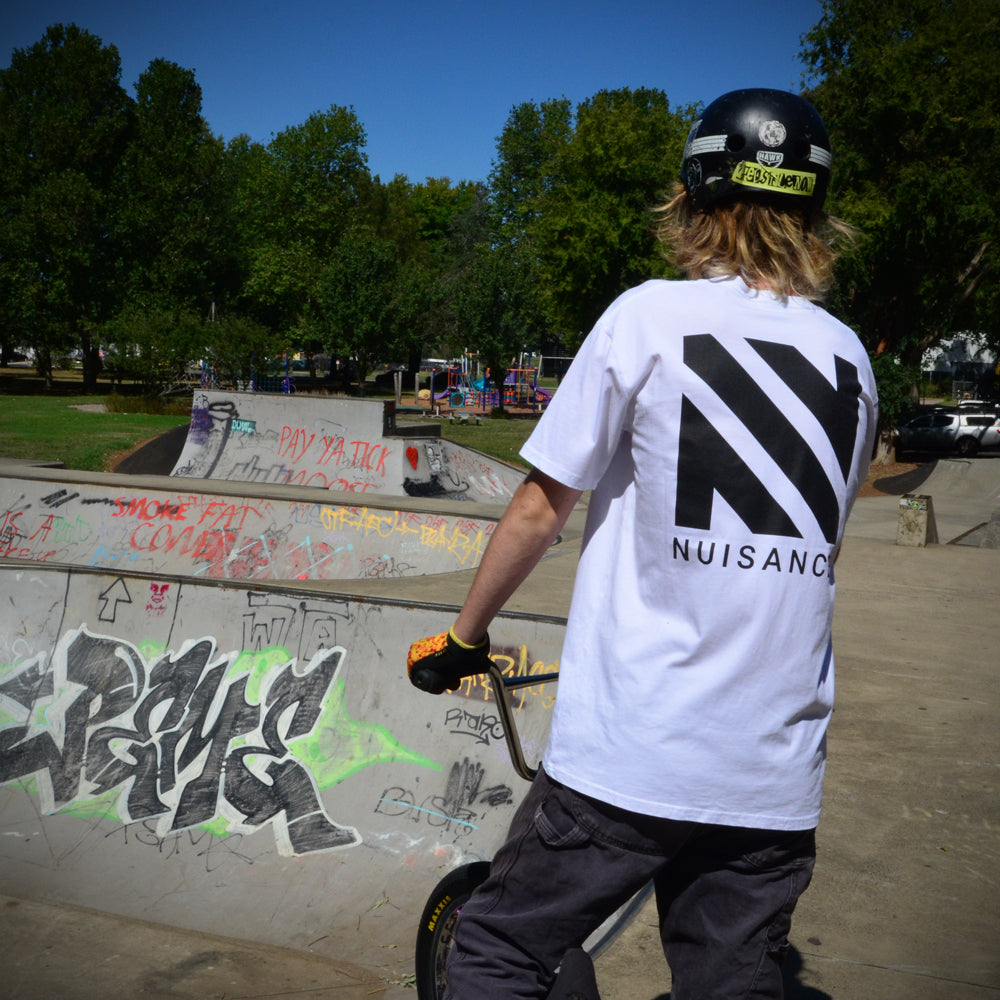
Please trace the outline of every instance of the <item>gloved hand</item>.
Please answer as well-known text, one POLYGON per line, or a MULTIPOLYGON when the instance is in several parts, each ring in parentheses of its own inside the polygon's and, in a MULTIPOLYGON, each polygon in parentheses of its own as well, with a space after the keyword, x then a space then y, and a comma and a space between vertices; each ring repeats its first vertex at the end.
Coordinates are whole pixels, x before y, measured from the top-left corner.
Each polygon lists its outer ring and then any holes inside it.
POLYGON ((469 645, 457 639, 451 628, 448 632, 418 640, 411 645, 407 661, 408 676, 413 685, 428 693, 439 694, 446 690, 456 690, 464 677, 487 672, 491 663, 489 655, 490 643, 488 634, 476 645, 469 645))

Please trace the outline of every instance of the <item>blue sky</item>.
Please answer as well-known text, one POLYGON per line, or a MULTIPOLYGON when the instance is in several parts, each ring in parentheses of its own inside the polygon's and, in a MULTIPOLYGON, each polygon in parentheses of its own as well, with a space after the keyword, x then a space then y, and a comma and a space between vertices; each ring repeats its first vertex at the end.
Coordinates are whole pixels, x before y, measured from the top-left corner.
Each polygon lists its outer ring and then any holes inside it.
POLYGON ((486 4, 468 0, 345 2, 338 0, 21 0, 0 12, 0 66, 7 67, 13 50, 34 45, 50 24, 74 22, 120 50, 123 85, 133 95, 136 80, 154 58, 164 58, 194 71, 203 93, 203 114, 213 131, 228 140, 243 133, 260 142, 332 105, 351 106, 366 129, 369 169, 386 181, 399 172, 417 183, 429 177, 485 181, 495 155, 497 139, 514 104, 565 97, 577 104, 603 89, 650 87, 664 90, 672 106, 709 101, 722 92, 747 85, 800 89, 800 37, 821 18, 820 0, 715 0, 711 3, 640 0, 536 0, 486 4))

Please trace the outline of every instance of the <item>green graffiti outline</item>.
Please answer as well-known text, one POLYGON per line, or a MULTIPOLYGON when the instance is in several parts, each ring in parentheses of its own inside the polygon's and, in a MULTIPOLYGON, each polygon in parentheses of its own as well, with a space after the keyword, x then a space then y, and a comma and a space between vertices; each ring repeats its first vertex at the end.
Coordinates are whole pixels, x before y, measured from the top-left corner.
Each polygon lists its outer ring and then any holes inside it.
MULTIPOLYGON (((406 747, 383 725, 354 718, 346 711, 346 684, 343 677, 337 676, 324 699, 321 711, 310 731, 286 743, 288 754, 299 760, 313 778, 319 791, 326 791, 368 767, 383 763, 406 763, 440 772, 442 765, 406 747), (343 753, 320 751, 318 736, 324 733, 333 735, 333 742, 343 748, 343 753)), ((261 689, 271 671, 296 660, 285 647, 274 646, 261 650, 243 650, 236 653, 224 677, 229 680, 242 675, 247 675, 246 696, 248 702, 261 707, 261 689)), ((123 819, 119 808, 124 788, 117 786, 102 794, 81 796, 54 810, 53 815, 63 814, 83 819, 103 819, 125 823, 139 822, 123 819)), ((229 836, 241 829, 240 822, 229 819, 219 805, 219 811, 213 819, 196 827, 218 838, 229 836)), ((166 652, 166 644, 145 640, 135 645, 147 665, 166 652)), ((25 775, 5 783, 19 786, 36 801, 40 796, 35 775, 25 775)), ((8 712, 0 708, 0 730, 12 725, 24 725, 8 712)), ((227 749, 246 746, 247 735, 230 739, 227 749)), ((0 678, 14 670, 14 664, 0 665, 0 678)), ((31 712, 45 711, 47 707, 36 705, 31 712)))

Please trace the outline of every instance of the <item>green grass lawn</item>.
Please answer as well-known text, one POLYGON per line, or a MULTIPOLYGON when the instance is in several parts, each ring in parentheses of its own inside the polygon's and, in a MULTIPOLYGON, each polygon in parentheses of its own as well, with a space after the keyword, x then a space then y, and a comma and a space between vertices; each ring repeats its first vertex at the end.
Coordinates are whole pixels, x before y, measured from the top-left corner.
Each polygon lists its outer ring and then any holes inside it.
POLYGON ((77 408, 102 403, 102 397, 88 396, 0 395, 0 457, 62 461, 67 468, 88 471, 109 471, 116 456, 175 427, 190 422, 187 415, 159 415, 146 413, 90 412, 77 408))
MULTIPOLYGON (((60 461, 68 468, 84 471, 111 471, 117 458, 140 444, 189 421, 190 400, 178 402, 173 413, 119 412, 123 406, 143 408, 143 401, 132 398, 18 392, 6 395, 0 388, 0 457, 60 461), (101 404, 107 405, 110 412, 94 412, 89 409, 101 404)), ((516 453, 537 422, 537 418, 518 417, 509 419, 483 418, 479 424, 441 421, 442 437, 514 464, 524 465, 516 453)))
POLYGON ((442 420, 441 436, 462 446, 476 449, 489 455, 515 465, 528 467, 518 454, 520 448, 538 422, 538 417, 518 417, 509 419, 498 419, 484 418, 478 426, 473 422, 464 424, 442 420))

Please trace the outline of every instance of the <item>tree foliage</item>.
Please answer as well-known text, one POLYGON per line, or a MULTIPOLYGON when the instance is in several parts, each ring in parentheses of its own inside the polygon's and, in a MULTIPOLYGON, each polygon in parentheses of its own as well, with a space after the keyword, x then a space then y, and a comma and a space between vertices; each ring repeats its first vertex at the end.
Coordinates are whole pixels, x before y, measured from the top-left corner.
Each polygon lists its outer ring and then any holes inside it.
POLYGON ((499 158, 491 179, 493 197, 502 222, 502 236, 531 256, 539 284, 544 290, 541 302, 548 325, 569 343, 587 332, 615 296, 646 278, 670 273, 654 237, 650 210, 667 196, 678 173, 682 147, 695 109, 672 109, 662 90, 624 88, 600 93, 578 105, 574 114, 566 100, 521 105, 513 109, 498 143, 499 158))
POLYGON ((133 132, 117 169, 111 194, 119 285, 123 300, 149 310, 167 309, 178 302, 205 314, 220 290, 219 273, 226 261, 222 163, 223 144, 211 134, 201 114, 201 90, 192 71, 157 58, 137 80, 133 132))
POLYGON ((926 349, 946 335, 968 329, 989 331, 997 345, 997 279, 1000 257, 1000 87, 1000 0, 890 0, 877 4, 856 0, 822 0, 822 18, 805 37, 802 55, 812 85, 809 94, 830 127, 835 159, 830 208, 861 230, 857 248, 844 258, 835 306, 859 332, 872 352, 896 354, 906 366, 916 365, 926 349))
POLYGON ((386 182, 368 172, 365 129, 351 107, 332 105, 259 144, 241 135, 224 144, 205 123, 195 72, 155 58, 135 83, 134 99, 121 88, 117 49, 74 25, 55 25, 35 47, 16 52, 0 80, 0 347, 16 344, 35 347, 39 367, 50 370, 52 355, 72 347, 84 348, 88 387, 96 386, 99 346, 110 347, 116 369, 137 375, 150 390, 168 391, 204 360, 229 381, 242 382, 276 355, 302 350, 350 357, 362 375, 380 362, 404 363, 414 372, 422 355, 478 351, 498 380, 516 355, 559 337, 572 344, 623 289, 667 269, 652 236, 649 209, 671 187, 693 109, 672 109, 661 90, 606 90, 574 107, 564 99, 515 106, 500 137, 490 184, 430 177, 418 185, 399 175, 386 182))
POLYGON ((240 300, 241 308, 264 324, 288 332, 291 348, 299 349, 305 336, 304 318, 314 299, 324 265, 338 245, 350 222, 367 175, 364 130, 352 109, 335 106, 312 115, 301 125, 289 127, 274 137, 266 148, 240 138, 230 145, 234 211, 243 281, 240 300))
POLYGON ((10 66, 0 72, 0 288, 5 339, 16 329, 35 349, 39 372, 51 381, 52 354, 82 342, 85 354, 85 380, 94 381, 98 351, 92 337, 95 327, 113 313, 113 253, 107 237, 109 229, 107 192, 129 135, 132 114, 128 99, 120 84, 120 60, 116 49, 75 25, 49 27, 42 39, 27 50, 14 50, 10 66))
POLYGON ((360 386, 393 338, 393 291, 398 272, 396 249, 392 242, 381 238, 368 228, 359 228, 348 233, 333 253, 320 278, 312 328, 319 331, 321 342, 328 346, 331 354, 354 359, 360 386))
MULTIPOLYGON (((540 329, 531 322, 538 313, 533 271, 514 245, 507 243, 492 245, 484 241, 477 244, 465 262, 456 294, 455 311, 467 344, 472 345, 482 358, 494 386, 503 387, 508 372, 520 352, 538 347, 540 329)), ((504 393, 499 393, 498 410, 504 410, 504 393)))

